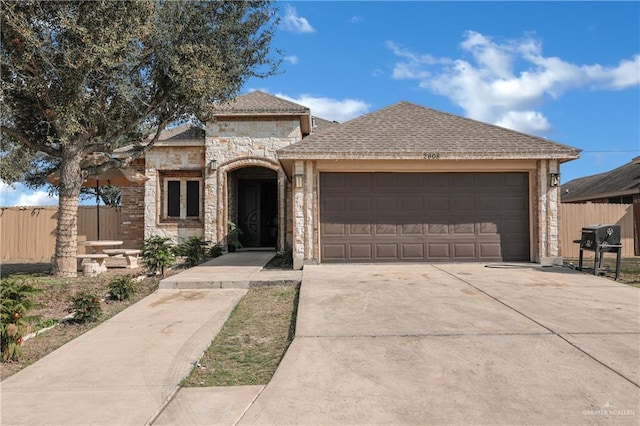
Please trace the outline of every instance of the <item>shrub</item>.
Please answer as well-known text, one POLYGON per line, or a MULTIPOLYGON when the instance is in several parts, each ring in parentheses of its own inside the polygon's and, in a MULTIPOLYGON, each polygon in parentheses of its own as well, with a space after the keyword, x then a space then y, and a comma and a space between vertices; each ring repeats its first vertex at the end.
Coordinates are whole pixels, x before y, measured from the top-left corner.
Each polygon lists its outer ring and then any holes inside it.
POLYGON ((80 323, 97 321, 100 317, 102 313, 102 308, 100 298, 94 294, 87 292, 81 292, 69 297, 70 306, 67 310, 74 314, 73 321, 80 323))
POLYGON ((190 267, 195 266, 201 263, 205 260, 208 246, 211 243, 203 239, 205 238, 192 236, 185 239, 174 249, 176 255, 185 257, 185 266, 190 267))
POLYGON ((28 312, 39 306, 34 300, 34 295, 41 290, 34 286, 35 280, 31 277, 23 275, 13 275, 13 276, 0 280, 0 347, 2 354, 2 359, 5 361, 17 360, 21 354, 20 346, 23 344, 23 335, 30 332, 31 324, 39 320, 39 316, 30 316, 28 312))
POLYGON ((207 253, 207 257, 210 258, 215 258, 221 256, 224 252, 223 246, 220 244, 216 244, 208 249, 207 253))
POLYGON ((111 281, 109 285, 109 297, 114 300, 122 301, 125 300, 129 300, 136 293, 135 284, 131 276, 127 275, 118 277, 111 281))
POLYGON ((141 255, 142 261, 148 271, 155 274, 159 272, 163 277, 166 268, 174 262, 175 257, 172 245, 169 238, 156 236, 145 239, 143 246, 141 255))

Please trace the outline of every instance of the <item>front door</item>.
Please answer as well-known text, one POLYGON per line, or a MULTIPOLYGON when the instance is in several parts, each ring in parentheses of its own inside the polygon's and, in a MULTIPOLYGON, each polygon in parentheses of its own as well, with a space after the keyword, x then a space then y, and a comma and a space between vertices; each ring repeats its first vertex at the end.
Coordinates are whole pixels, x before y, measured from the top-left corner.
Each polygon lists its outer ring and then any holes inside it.
POLYGON ((275 247, 277 243, 277 188, 276 181, 272 180, 239 179, 238 184, 238 212, 239 226, 243 233, 240 240, 244 247, 275 247))

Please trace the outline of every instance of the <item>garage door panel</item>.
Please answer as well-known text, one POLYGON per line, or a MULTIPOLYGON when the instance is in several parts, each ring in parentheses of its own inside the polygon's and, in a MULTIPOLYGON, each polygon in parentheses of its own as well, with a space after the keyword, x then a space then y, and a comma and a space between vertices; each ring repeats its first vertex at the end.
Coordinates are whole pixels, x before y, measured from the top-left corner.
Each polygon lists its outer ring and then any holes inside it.
POLYGON ((324 213, 325 211, 325 217, 332 217, 338 214, 343 214, 345 211, 345 198, 327 197, 321 201, 321 208, 324 213))
POLYGON ((344 237, 346 234, 345 230, 347 226, 343 223, 323 223, 321 226, 322 234, 326 237, 344 237))
POLYGON ((360 235, 369 237, 371 236, 372 228, 371 224, 349 224, 349 235, 354 236, 360 235))
POLYGON ((476 247, 475 243, 469 243, 453 242, 453 256, 454 260, 470 260, 476 258, 476 247))
POLYGON ((450 243, 427 243, 427 258, 435 260, 449 260, 451 256, 450 251, 450 243))
POLYGON ((501 250, 501 246, 499 242, 495 243, 479 243, 479 259, 502 259, 501 250))
POLYGON ((448 235, 449 233, 450 227, 448 223, 429 223, 424 227, 428 228, 426 233, 428 236, 441 235, 448 235))
POLYGON ((368 260, 372 260, 372 244, 351 244, 349 247, 349 254, 350 259, 358 261, 368 260))
POLYGON ((398 244, 388 243, 379 243, 375 245, 375 258, 379 260, 394 260, 398 259, 398 244))
POLYGON ((420 236, 424 235, 423 224, 421 223, 404 223, 402 224, 401 225, 401 234, 404 235, 413 235, 420 236))
POLYGON ((455 223, 451 225, 452 234, 457 235, 474 235, 475 233, 475 223, 455 223))
POLYGON ((397 199, 394 197, 384 197, 380 198, 375 198, 373 201, 374 211, 380 214, 393 213, 398 212, 397 203, 397 199))
POLYGON ((424 248, 424 244, 420 243, 402 243, 401 246, 401 258, 404 260, 420 260, 424 259, 425 252, 424 248))
POLYGON ((343 261, 346 259, 347 249, 347 244, 323 244, 322 252, 323 260, 328 261, 343 261))
POLYGON ((403 197, 398 197, 398 201, 397 205, 398 205, 400 211, 405 212, 422 212, 422 197, 411 197, 401 196, 403 197))
POLYGON ((371 211, 371 200, 368 198, 352 198, 347 200, 348 210, 351 213, 355 213, 362 212, 362 213, 371 211))
POLYGON ((320 184, 321 260, 330 262, 385 261, 529 260, 529 232, 528 173, 321 173, 320 184))
POLYGON ((397 223, 395 219, 389 219, 385 220, 381 218, 379 222, 375 223, 375 227, 374 231, 376 236, 394 235, 398 235, 398 229, 397 223))

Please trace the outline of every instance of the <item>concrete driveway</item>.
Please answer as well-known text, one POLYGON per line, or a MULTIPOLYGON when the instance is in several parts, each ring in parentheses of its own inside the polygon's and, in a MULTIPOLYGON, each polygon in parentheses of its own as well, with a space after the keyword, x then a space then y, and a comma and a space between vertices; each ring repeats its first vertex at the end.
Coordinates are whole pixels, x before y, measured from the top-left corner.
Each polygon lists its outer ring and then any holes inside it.
POLYGON ((640 290, 604 279, 568 270, 524 265, 517 267, 488 267, 478 264, 397 264, 389 265, 321 265, 304 267, 296 337, 270 384, 264 390, 240 420, 240 424, 632 424, 640 424, 640 290))

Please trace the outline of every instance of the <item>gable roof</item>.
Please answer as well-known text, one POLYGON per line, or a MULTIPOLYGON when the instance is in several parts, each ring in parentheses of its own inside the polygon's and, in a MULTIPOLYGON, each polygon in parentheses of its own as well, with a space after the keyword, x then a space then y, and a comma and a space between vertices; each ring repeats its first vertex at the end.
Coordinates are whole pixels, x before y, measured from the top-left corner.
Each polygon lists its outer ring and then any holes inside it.
POLYGON ((554 158, 563 161, 577 158, 581 150, 560 144, 541 138, 428 108, 404 101, 311 135, 301 141, 286 147, 278 151, 279 157, 285 159, 424 159, 426 155, 437 154, 439 159, 507 159, 554 158))
POLYGON ((575 179, 561 186, 562 198, 562 202, 576 202, 636 194, 640 192, 640 156, 629 163, 607 172, 575 179))
POLYGON ((225 103, 215 105, 213 108, 214 116, 245 115, 308 115, 310 112, 309 108, 264 92, 256 90, 244 95, 241 95, 225 103))

